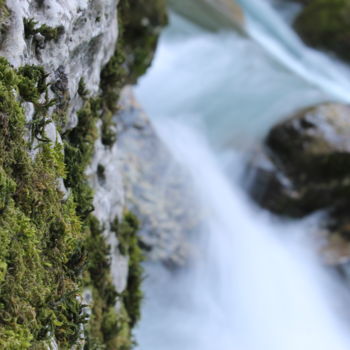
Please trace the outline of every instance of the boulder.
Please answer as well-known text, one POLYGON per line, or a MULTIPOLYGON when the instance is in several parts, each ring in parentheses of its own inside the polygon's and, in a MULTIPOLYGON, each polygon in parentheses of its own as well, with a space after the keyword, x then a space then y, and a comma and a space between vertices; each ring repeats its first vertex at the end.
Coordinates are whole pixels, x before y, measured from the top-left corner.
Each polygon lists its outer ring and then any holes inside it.
POLYGON ((350 237, 350 219, 349 215, 350 199, 350 106, 329 103, 303 110, 277 125, 270 131, 265 141, 264 150, 253 157, 248 167, 251 177, 250 195, 257 204, 282 217, 299 218, 304 217, 322 209, 326 214, 321 226, 325 233, 320 249, 326 262, 332 264, 341 264, 350 261, 349 245, 350 237))
POLYGON ((255 174, 253 183, 252 194, 259 204, 278 214, 295 217, 301 217, 320 209, 343 206, 347 203, 350 192, 350 107, 346 105, 332 104, 326 104, 303 110, 285 121, 275 126, 268 135, 265 142, 267 155, 271 163, 268 169, 264 168, 261 162, 254 161, 255 174), (257 191, 255 184, 262 184, 257 191))
POLYGON ((295 20, 294 27, 305 43, 313 47, 332 51, 344 60, 350 60, 350 0, 312 0, 304 1, 298 0, 306 5, 303 10, 295 20))

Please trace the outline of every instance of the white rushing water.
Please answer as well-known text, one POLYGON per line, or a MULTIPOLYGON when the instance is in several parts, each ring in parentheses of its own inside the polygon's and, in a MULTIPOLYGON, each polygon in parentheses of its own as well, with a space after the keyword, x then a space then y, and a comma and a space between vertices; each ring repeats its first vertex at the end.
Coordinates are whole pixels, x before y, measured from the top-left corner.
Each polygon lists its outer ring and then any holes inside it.
POLYGON ((306 47, 302 43, 298 37, 284 22, 265 0, 236 0, 245 11, 247 24, 247 29, 252 38, 259 43, 272 55, 295 73, 299 75, 305 80, 326 91, 335 98, 343 101, 350 102, 350 73, 348 68, 339 62, 335 64, 334 60, 316 51, 306 47))
MULTIPOLYGON (((266 39, 260 40, 251 29, 253 40, 241 37, 234 33, 206 33, 175 16, 169 29, 164 33, 153 67, 137 89, 137 95, 151 117, 160 135, 178 161, 188 170, 193 189, 205 214, 204 225, 195 242, 201 254, 186 271, 170 272, 159 266, 148 265, 144 316, 136 335, 140 350, 344 350, 349 348, 350 344, 343 317, 339 312, 346 295, 332 278, 323 271, 310 251, 304 233, 311 229, 309 221, 296 223, 277 223, 252 205, 240 188, 237 178, 244 165, 237 153, 259 141, 273 123, 297 109, 323 101, 345 97, 345 88, 337 77, 319 67, 312 74, 315 79, 306 74, 308 62, 300 63, 302 70, 292 68, 288 57, 295 49, 290 30, 270 7, 264 18, 265 7, 259 7, 259 1, 241 1, 247 12, 250 28, 254 28, 254 23, 266 29, 257 31, 266 39), (234 149, 231 160, 236 173, 229 179, 221 162, 228 149, 234 149), (333 81, 329 88, 319 81, 333 81), (276 37, 276 25, 284 27, 276 37)), ((297 42, 299 53, 308 50, 297 42)))
POLYGON ((158 130, 164 138, 172 140, 168 144, 178 159, 191 173, 199 199, 205 209, 207 217, 198 245, 202 256, 192 269, 183 274, 163 275, 158 270, 152 271, 149 283, 152 293, 145 310, 146 314, 139 335, 140 349, 195 350, 259 350, 263 349, 276 350, 346 350, 349 344, 344 335, 341 323, 337 319, 328 301, 329 296, 325 291, 327 279, 317 267, 313 258, 289 241, 288 246, 277 238, 299 229, 306 229, 305 225, 294 227, 272 225, 269 221, 252 209, 241 191, 227 181, 205 141, 194 131, 177 122, 167 121, 158 124, 158 130))

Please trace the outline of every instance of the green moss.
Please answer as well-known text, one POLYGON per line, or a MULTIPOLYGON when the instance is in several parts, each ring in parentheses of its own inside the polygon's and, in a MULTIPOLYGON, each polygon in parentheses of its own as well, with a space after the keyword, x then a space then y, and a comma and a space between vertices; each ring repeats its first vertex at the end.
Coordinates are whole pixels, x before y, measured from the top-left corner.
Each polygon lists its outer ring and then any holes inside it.
POLYGON ((24 136, 27 132, 25 118, 20 99, 36 103, 45 91, 44 70, 26 67, 16 70, 11 67, 4 58, 0 58, 0 191, 1 197, 0 236, 2 247, 0 254, 0 331, 1 347, 8 349, 25 349, 31 347, 39 348, 48 341, 50 334, 56 338, 61 348, 67 348, 75 344, 80 332, 80 324, 84 322, 81 303, 77 300, 79 285, 75 265, 71 263, 71 259, 82 240, 81 222, 76 214, 76 206, 71 197, 64 201, 63 194, 59 189, 57 179, 65 176, 66 170, 64 165, 61 145, 46 143, 39 146, 34 160, 29 155, 31 146, 24 136))
POLYGON ((117 110, 117 104, 121 89, 127 84, 135 84, 140 76, 144 74, 151 63, 156 47, 161 28, 167 24, 167 18, 165 4, 163 0, 150 1, 146 0, 137 0, 133 1, 126 0, 120 1, 118 10, 119 16, 119 36, 116 48, 114 54, 101 73, 101 82, 100 86, 102 91, 103 108, 102 121, 102 142, 107 146, 111 146, 115 142, 116 138, 113 128, 113 121, 112 117, 117 110))
POLYGON ((6 4, 6 0, 0 0, 0 44, 1 44, 6 36, 6 35, 8 28, 9 21, 8 21, 10 14, 10 12, 6 4))
POLYGON ((65 136, 65 160, 68 174, 65 180, 66 186, 72 188, 74 197, 77 204, 77 211, 81 219, 85 220, 94 209, 92 203, 93 195, 84 172, 86 168, 89 164, 94 152, 94 144, 99 134, 96 125, 96 123, 99 117, 99 100, 91 99, 86 101, 83 108, 78 113, 78 123, 77 127, 69 131, 65 136))
POLYGON ((86 86, 85 82, 83 78, 81 78, 79 82, 78 89, 78 93, 80 97, 84 99, 88 96, 89 92, 86 87, 86 86))
POLYGON ((0 10, 1 12, 5 11, 6 5, 6 0, 0 0, 0 10))
POLYGON ((62 26, 56 27, 51 27, 45 24, 40 25, 42 26, 37 27, 38 23, 32 18, 26 19, 25 17, 23 21, 24 25, 25 39, 29 39, 39 33, 40 34, 44 37, 46 41, 57 40, 63 32, 64 28, 62 26))
POLYGON ((141 287, 143 272, 141 265, 142 257, 141 249, 139 248, 137 235, 138 225, 136 217, 130 213, 126 213, 121 223, 116 218, 112 226, 117 236, 118 240, 121 239, 119 249, 123 246, 123 254, 129 256, 129 273, 126 291, 120 295, 116 292, 112 282, 110 271, 110 248, 106 243, 105 239, 102 234, 103 230, 96 218, 90 217, 90 230, 91 234, 87 242, 87 249, 89 252, 88 270, 85 276, 86 284, 92 290, 93 298, 92 312, 86 333, 87 343, 85 349, 127 350, 132 348, 133 344, 131 332, 133 328, 139 319, 142 296, 141 287), (118 310, 116 310, 116 300, 118 300, 118 310))
POLYGON ((128 67, 128 83, 135 83, 140 76, 144 74, 151 63, 153 58, 161 28, 167 24, 167 14, 164 0, 156 0, 152 1, 144 0, 129 1, 122 1, 120 5, 120 18, 122 18, 122 24, 121 31, 123 48, 126 58, 126 63, 128 67))
POLYGON ((92 313, 86 333, 87 344, 84 348, 88 349, 93 348, 99 349, 103 343, 104 345, 103 349, 117 349, 119 348, 106 346, 118 337, 118 328, 116 325, 118 317, 115 307, 117 297, 117 293, 113 285, 110 273, 110 249, 103 236, 101 227, 97 219, 91 216, 90 219, 90 235, 86 242, 89 253, 89 260, 87 268, 87 272, 85 278, 87 286, 92 289, 93 298, 92 313))
MULTIPOLYGON (((129 272, 127 290, 119 296, 113 285, 110 270, 110 249, 103 236, 103 228, 93 214, 93 194, 84 172, 93 157, 95 141, 101 133, 102 142, 107 146, 111 146, 115 140, 112 115, 117 111, 117 102, 121 88, 127 83, 133 83, 149 64, 158 34, 158 25, 164 24, 162 15, 154 20, 152 13, 162 3, 158 0, 148 4, 144 1, 135 1, 130 5, 125 1, 120 2, 120 23, 124 22, 125 33, 122 29, 115 54, 101 73, 101 95, 91 98, 83 80, 79 82, 78 92, 84 103, 78 114, 78 126, 61 135, 65 144, 52 143, 45 135, 45 128, 48 123, 55 122, 58 131, 65 130, 65 115, 70 101, 66 92, 50 86, 56 98, 49 99, 47 76, 44 68, 32 65, 14 69, 5 59, 0 58, 0 294, 0 347, 6 349, 45 349, 53 336, 61 349, 69 349, 76 345, 83 325, 86 321, 85 307, 79 297, 82 287, 90 289, 93 295, 92 312, 85 330, 87 342, 84 349, 129 350, 133 345, 131 332, 140 315, 142 270, 140 266, 142 256, 137 237, 137 221, 133 215, 126 213, 120 224, 115 220, 114 227, 120 240, 119 250, 129 257, 129 272), (26 122, 23 106, 23 102, 33 103, 35 112, 31 122, 26 122), (138 38, 137 29, 143 26, 141 18, 142 10, 151 24, 142 34, 144 39, 138 38), (59 184, 60 177, 69 191, 66 195, 61 192, 59 184), (101 131, 96 126, 98 120, 102 121, 101 131), (131 18, 133 10, 138 19, 131 18), (49 113, 50 107, 54 107, 54 113, 49 113), (128 40, 136 40, 133 45, 128 40)), ((26 39, 32 39, 39 32, 47 41, 59 39, 63 28, 51 28, 44 24, 40 26, 32 19, 24 19, 26 39)), ((0 10, 6 9, 4 0, 0 0, 0 10)), ((102 179, 105 171, 99 166, 99 175, 102 179)))
POLYGON ((139 240, 137 234, 139 226, 139 222, 135 215, 130 212, 126 212, 121 223, 117 217, 112 224, 112 229, 115 233, 118 240, 118 247, 121 254, 129 257, 129 270, 127 288, 123 295, 123 300, 129 319, 129 326, 131 330, 134 327, 140 318, 141 303, 143 298, 141 287, 141 285, 143 278, 143 270, 141 263, 143 260, 143 256, 142 251, 139 245, 139 240))
POLYGON ((45 92, 47 88, 46 79, 48 75, 44 71, 43 67, 31 65, 26 65, 26 66, 19 68, 18 72, 22 78, 18 82, 18 86, 19 92, 22 98, 26 101, 31 102, 38 105, 39 103, 39 99, 44 92, 45 92))
POLYGON ((312 46, 333 51, 345 60, 350 60, 350 4, 350 0, 310 0, 307 3, 303 11, 297 18, 295 23, 295 27, 297 31, 306 43, 312 46))
POLYGON ((78 113, 78 126, 65 134, 65 159, 67 167, 67 175, 65 181, 66 186, 72 188, 73 195, 77 203, 77 212, 84 226, 86 240, 84 244, 84 249, 88 254, 87 269, 84 273, 84 287, 92 290, 93 300, 91 317, 85 331, 86 344, 84 349, 108 349, 119 350, 120 338, 119 326, 120 317, 115 308, 117 293, 113 285, 110 273, 110 248, 102 234, 103 229, 98 221, 92 214, 93 206, 92 202, 93 194, 86 177, 85 170, 89 164, 93 155, 95 142, 99 134, 96 123, 101 116, 101 98, 91 99, 85 99, 83 108, 78 113))

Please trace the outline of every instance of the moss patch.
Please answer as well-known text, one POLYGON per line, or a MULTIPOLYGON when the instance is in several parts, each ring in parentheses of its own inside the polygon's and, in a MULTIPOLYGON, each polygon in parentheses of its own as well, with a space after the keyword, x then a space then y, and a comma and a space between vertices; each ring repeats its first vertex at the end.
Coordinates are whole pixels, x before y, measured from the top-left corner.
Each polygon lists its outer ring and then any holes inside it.
POLYGON ((6 1, 4 0, 0 0, 0 45, 1 45, 6 36, 7 30, 8 30, 9 22, 8 20, 10 15, 10 12, 6 4, 6 1))
POLYGON ((118 247, 121 254, 129 257, 129 270, 127 288, 123 295, 123 300, 129 319, 129 326, 131 330, 140 319, 141 304, 143 297, 141 289, 141 285, 143 278, 143 269, 141 265, 143 258, 142 250, 141 250, 137 233, 138 232, 139 224, 138 220, 135 215, 130 212, 126 212, 121 222, 120 223, 117 217, 112 224, 112 229, 115 233, 119 243, 118 247))
POLYGON ((36 104, 40 96, 44 93, 45 79, 42 69, 38 69, 26 67, 16 70, 11 67, 4 58, 0 58, 0 189, 1 196, 0 239, 2 244, 0 256, 0 336, 2 348, 11 349, 24 349, 34 346, 39 348, 53 335, 63 349, 76 343, 84 317, 81 304, 78 300, 79 282, 77 266, 72 260, 82 241, 81 223, 76 213, 76 207, 72 198, 64 199, 63 194, 58 188, 58 178, 65 177, 65 167, 63 159, 62 146, 58 144, 44 143, 38 147, 35 159, 30 158, 31 145, 25 138, 26 131, 36 127, 32 124, 27 127, 21 101, 30 101, 36 104))
POLYGON ((25 39, 29 39, 37 34, 41 34, 45 39, 46 41, 57 40, 58 40, 59 36, 63 33, 64 29, 62 26, 56 27, 51 27, 45 24, 38 26, 38 22, 31 18, 27 19, 25 17, 23 21, 24 25, 25 39))
POLYGON ((141 265, 142 257, 141 249, 139 248, 137 235, 138 225, 136 217, 130 213, 126 213, 121 223, 116 218, 112 226, 120 242, 119 247, 123 246, 123 254, 129 257, 129 271, 127 287, 125 291, 120 295, 115 291, 110 273, 110 248, 106 243, 102 233, 103 231, 99 223, 95 218, 91 218, 90 226, 91 232, 90 238, 87 241, 87 246, 90 256, 88 266, 88 270, 85 276, 87 285, 92 291, 93 298, 92 313, 87 329, 86 335, 87 343, 84 349, 128 350, 132 348, 134 344, 132 336, 132 329, 140 318, 140 312, 142 296, 141 287, 143 272, 141 265))
MULTIPOLYGON (((142 256, 137 237, 137 220, 132 214, 126 213, 122 221, 115 220, 113 226, 120 243, 119 248, 121 253, 129 257, 129 273, 127 290, 119 296, 113 285, 110 270, 110 249, 102 234, 103 228, 93 214, 93 193, 84 174, 94 152, 95 142, 100 135, 105 146, 111 146, 116 139, 112 118, 117 109, 117 102, 121 88, 127 83, 133 83, 149 66, 160 28, 167 20, 161 0, 151 2, 139 1, 121 1, 119 10, 121 33, 115 54, 101 73, 101 94, 91 98, 82 79, 77 92, 83 100, 83 107, 78 113, 78 126, 62 134, 63 144, 54 143, 47 138, 45 131, 47 124, 54 122, 59 132, 65 129, 66 112, 70 102, 65 85, 67 79, 62 66, 54 73, 60 84, 47 84, 47 74, 42 67, 26 65, 15 70, 5 59, 0 58, 0 307, 0 347, 6 349, 45 349, 53 337, 61 349, 70 349, 77 344, 87 317, 80 295, 83 288, 91 290, 93 298, 90 317, 85 329, 86 342, 85 349, 129 350, 133 345, 131 331, 140 316, 142 270, 140 266, 142 256), (34 105, 34 114, 31 121, 27 123, 24 111, 24 102, 34 105), (69 192, 63 193, 59 184, 62 179, 69 192), (102 120, 102 130, 97 129, 97 120, 102 120), (54 99, 49 98, 49 87, 55 95, 54 99), (54 107, 54 113, 49 113, 50 107, 54 107)), ((24 19, 26 40, 36 40, 36 34, 41 34, 47 42, 58 40, 63 29, 40 25, 31 19, 24 19)), ((0 10, 6 11, 5 0, 0 0, 0 10)), ((35 48, 43 49, 42 41, 38 41, 35 48)), ((103 181, 104 171, 100 166, 99 175, 103 181)))
POLYGON ((115 133, 113 129, 112 115, 117 111, 117 103, 121 89, 127 84, 135 84, 140 76, 144 74, 151 63, 156 47, 161 28, 167 24, 167 14, 165 4, 163 0, 148 1, 146 0, 120 1, 118 8, 119 20, 119 36, 116 48, 114 54, 101 73, 101 85, 103 105, 102 125, 102 141, 105 145, 110 146, 115 142, 115 133))

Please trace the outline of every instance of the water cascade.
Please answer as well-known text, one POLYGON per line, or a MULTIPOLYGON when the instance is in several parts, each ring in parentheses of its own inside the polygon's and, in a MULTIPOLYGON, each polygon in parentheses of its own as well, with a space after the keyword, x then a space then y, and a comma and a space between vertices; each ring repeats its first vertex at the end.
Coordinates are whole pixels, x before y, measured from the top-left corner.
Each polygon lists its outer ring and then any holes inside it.
POLYGON ((345 350, 350 346, 350 340, 346 333, 346 314, 339 313, 347 296, 337 282, 320 267, 316 256, 312 254, 306 234, 317 224, 317 217, 299 222, 278 222, 251 204, 242 190, 238 177, 244 165, 241 154, 258 143, 273 123, 294 110, 323 101, 335 99, 347 101, 346 87, 349 83, 344 75, 342 66, 335 63, 325 66, 329 59, 304 47, 274 10, 262 0, 241 0, 240 4, 246 13, 248 28, 251 38, 244 38, 233 32, 208 33, 173 14, 170 26, 163 35, 154 65, 137 89, 137 95, 151 117, 161 137, 176 158, 187 170, 203 214, 203 226, 196 238, 198 257, 184 271, 170 272, 158 265, 147 264, 146 296, 143 319, 137 333, 138 349, 143 350, 311 350, 345 350), (228 154, 235 173, 225 171, 228 154))
POLYGON ((339 62, 335 63, 333 57, 332 59, 316 51, 306 47, 297 36, 282 19, 271 7, 268 2, 261 0, 237 0, 245 11, 247 26, 247 31, 254 40, 259 43, 273 56, 284 65, 310 83, 327 91, 334 98, 349 102, 350 100, 350 73, 348 69, 339 62))

